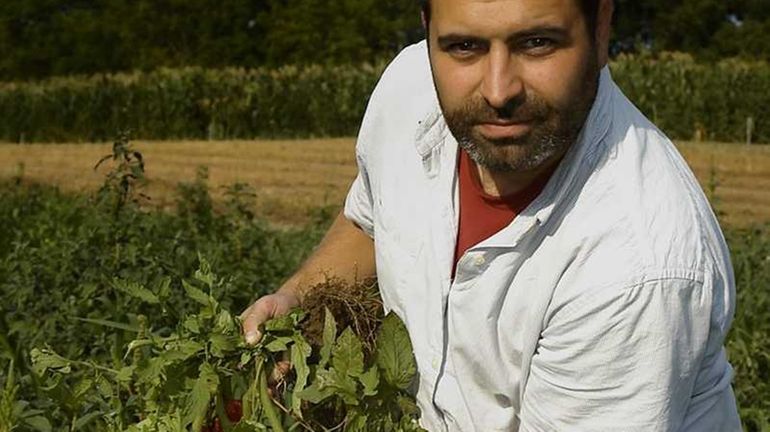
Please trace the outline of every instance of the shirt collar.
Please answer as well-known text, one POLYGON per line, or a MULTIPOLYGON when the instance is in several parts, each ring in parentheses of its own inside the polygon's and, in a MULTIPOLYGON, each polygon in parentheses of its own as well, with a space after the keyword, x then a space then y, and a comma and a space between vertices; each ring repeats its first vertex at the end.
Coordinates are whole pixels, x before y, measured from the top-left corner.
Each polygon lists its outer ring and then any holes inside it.
POLYGON ((596 97, 591 110, 575 144, 569 150, 546 188, 530 207, 535 212, 533 216, 537 223, 544 224, 550 216, 558 204, 574 193, 579 186, 578 175, 593 166, 611 126, 612 103, 615 85, 608 67, 606 67, 600 73, 599 84, 596 97))
MULTIPOLYGON (((592 165, 611 126, 612 102, 615 86, 608 67, 604 67, 600 73, 599 82, 596 98, 585 123, 576 141, 569 150, 543 191, 514 221, 510 228, 516 231, 503 237, 517 239, 534 227, 544 225, 558 205, 574 193, 579 186, 578 174, 584 171, 586 166, 592 165)), ((442 168, 441 148, 445 145, 457 145, 449 131, 436 97, 434 108, 419 122, 415 137, 416 150, 422 160, 426 175, 430 177, 436 177, 442 168)), ((494 239, 500 237, 494 236, 485 245, 492 247, 498 246, 513 247, 515 243, 498 244, 494 239)), ((447 168, 456 171, 456 167, 453 165, 447 168)), ((444 164, 448 163, 444 157, 444 164)))

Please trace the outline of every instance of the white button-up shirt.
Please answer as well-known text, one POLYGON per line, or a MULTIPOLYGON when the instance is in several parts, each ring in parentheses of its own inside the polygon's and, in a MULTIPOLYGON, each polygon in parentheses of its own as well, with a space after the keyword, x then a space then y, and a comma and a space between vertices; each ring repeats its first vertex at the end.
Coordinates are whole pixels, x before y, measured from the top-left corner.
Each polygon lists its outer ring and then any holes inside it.
POLYGON ((722 346, 734 312, 734 279, 725 241, 708 203, 690 170, 671 142, 632 105, 613 82, 608 69, 602 72, 596 101, 582 131, 539 197, 506 228, 467 251, 459 261, 454 281, 451 277, 458 223, 457 143, 446 126, 435 94, 425 42, 407 48, 388 67, 372 95, 357 142, 358 176, 348 194, 344 214, 374 237, 379 285, 385 308, 396 312, 407 324, 418 366, 417 401, 421 411, 421 425, 431 431, 737 431, 740 425, 731 385, 732 371, 722 346))

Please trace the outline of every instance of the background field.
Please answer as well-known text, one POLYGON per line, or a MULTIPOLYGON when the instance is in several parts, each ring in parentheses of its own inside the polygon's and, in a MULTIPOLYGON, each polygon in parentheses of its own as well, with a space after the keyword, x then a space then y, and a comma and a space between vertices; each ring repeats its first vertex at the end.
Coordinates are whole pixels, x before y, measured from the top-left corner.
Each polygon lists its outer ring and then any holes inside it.
MULTIPOLYGON (((104 370, 120 371, 148 364, 124 353, 137 335, 134 328, 148 318, 153 334, 164 335, 197 310, 195 303, 186 297, 185 283, 195 282, 201 256, 228 282, 216 292, 217 300, 230 312, 239 313, 258 296, 274 290, 316 246, 355 173, 352 139, 305 141, 211 142, 137 142, 145 155, 150 183, 144 191, 153 199, 140 207, 119 199, 126 191, 119 182, 105 182, 106 175, 124 172, 110 162, 94 173, 93 164, 112 149, 103 145, 0 145, 0 266, 0 432, 20 424, 20 430, 73 432, 67 425, 89 423, 78 429, 87 432, 122 430, 139 420, 132 384, 115 384, 108 395, 96 383, 104 383, 104 370), (31 351, 37 348, 51 349, 80 366, 62 379, 36 376, 31 351), (241 189, 224 186, 247 181, 256 193, 256 203, 241 189), (155 292, 170 300, 169 307, 143 301, 155 292), (195 178, 200 164, 210 166, 208 183, 195 178), (100 364, 98 372, 83 365, 100 364)), ((770 432, 770 295, 770 225, 768 215, 769 148, 722 144, 682 143, 680 147, 722 215, 736 276, 737 292, 735 320, 725 345, 735 371, 734 386, 746 432, 770 432)), ((137 372, 130 377, 141 384, 143 375, 137 372)), ((129 186, 127 196, 137 196, 129 186)))
MULTIPOLYGON (((339 208, 356 173, 353 138, 292 141, 230 141, 218 142, 196 141, 155 142, 137 141, 134 146, 145 155, 148 181, 146 192, 152 198, 150 205, 162 208, 173 206, 173 196, 179 182, 193 181, 200 166, 208 167, 209 185, 215 200, 221 200, 226 186, 240 181, 253 187, 257 195, 256 213, 276 223, 301 225, 309 221, 318 207, 339 208)), ((682 142, 677 144, 726 224, 737 227, 770 221, 770 147, 732 144, 682 142)), ((21 174, 26 180, 59 186, 64 190, 76 192, 93 190, 102 184, 106 168, 94 170, 95 161, 112 150, 109 144, 30 144, 24 145, 0 144, 0 179, 7 179, 21 174)))

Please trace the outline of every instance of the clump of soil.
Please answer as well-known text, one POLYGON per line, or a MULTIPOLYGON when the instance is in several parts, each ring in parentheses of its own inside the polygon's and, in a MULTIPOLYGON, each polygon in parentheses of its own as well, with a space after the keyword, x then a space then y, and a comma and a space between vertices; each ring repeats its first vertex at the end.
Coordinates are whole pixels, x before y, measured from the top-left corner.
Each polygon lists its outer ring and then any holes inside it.
POLYGON ((338 335, 348 327, 356 334, 363 344, 365 355, 369 359, 375 348, 377 332, 384 316, 383 306, 381 301, 376 279, 370 279, 351 284, 336 278, 329 278, 324 282, 316 285, 309 289, 303 301, 302 308, 307 314, 306 318, 301 325, 302 332, 309 343, 315 348, 319 348, 323 343, 323 332, 326 307, 332 314, 336 321, 338 335))

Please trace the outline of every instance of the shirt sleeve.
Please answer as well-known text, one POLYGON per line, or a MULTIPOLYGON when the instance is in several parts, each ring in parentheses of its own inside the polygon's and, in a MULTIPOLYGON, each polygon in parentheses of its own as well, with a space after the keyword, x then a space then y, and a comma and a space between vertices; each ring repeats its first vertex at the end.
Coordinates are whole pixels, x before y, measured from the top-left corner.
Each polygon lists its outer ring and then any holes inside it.
POLYGON ((358 226, 371 237, 374 238, 373 207, 373 203, 371 185, 365 161, 361 155, 357 153, 357 163, 359 172, 350 189, 347 195, 344 208, 344 214, 346 218, 354 223, 358 226))
POLYGON ((712 407, 699 413, 698 425, 710 425, 704 431, 740 431, 730 381, 732 372, 723 355, 721 325, 712 321, 712 296, 710 286, 689 279, 664 279, 644 283, 620 290, 604 289, 555 314, 545 328, 533 358, 521 408, 521 431, 670 431, 691 430, 688 409, 695 405, 712 407), (709 361, 720 357, 722 362, 709 361))

